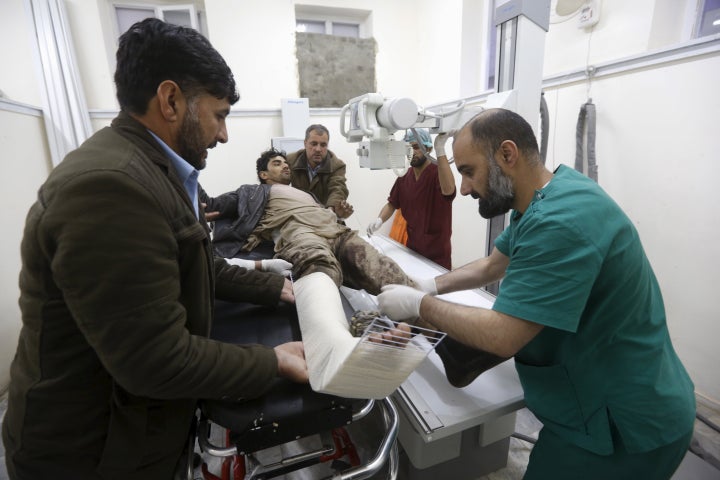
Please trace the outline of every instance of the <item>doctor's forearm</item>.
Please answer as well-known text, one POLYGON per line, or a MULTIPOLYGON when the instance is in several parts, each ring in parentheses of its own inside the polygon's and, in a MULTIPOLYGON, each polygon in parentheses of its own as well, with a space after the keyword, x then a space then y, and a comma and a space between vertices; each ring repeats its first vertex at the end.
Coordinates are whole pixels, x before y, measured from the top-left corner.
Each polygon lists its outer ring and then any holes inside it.
POLYGON ((382 221, 383 223, 389 219, 395 211, 395 208, 389 203, 387 203, 381 210, 379 217, 382 221))
POLYGON ((443 155, 438 157, 438 167, 439 181, 442 195, 452 195, 455 190, 455 179, 446 156, 443 155))
POLYGON ((452 338, 469 346, 487 351, 503 357, 511 357, 543 329, 540 325, 484 308, 470 307, 449 302, 427 295, 421 301, 420 315, 422 319, 448 334, 452 338))
POLYGON ((503 277, 504 270, 493 269, 489 268, 488 262, 488 258, 482 258, 438 277, 435 280, 438 293, 440 294, 483 287, 484 286, 499 280, 503 277))

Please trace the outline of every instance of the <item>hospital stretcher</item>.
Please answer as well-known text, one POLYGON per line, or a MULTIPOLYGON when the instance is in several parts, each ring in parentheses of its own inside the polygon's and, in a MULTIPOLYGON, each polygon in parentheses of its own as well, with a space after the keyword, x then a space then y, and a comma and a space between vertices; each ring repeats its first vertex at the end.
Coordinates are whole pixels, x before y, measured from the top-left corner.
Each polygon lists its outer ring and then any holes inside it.
MULTIPOLYGON (((201 451, 208 455, 223 458, 221 472, 211 472, 207 464, 202 465, 205 480, 267 479, 272 478, 324 462, 336 461, 333 465, 338 467, 332 479, 367 479, 386 467, 388 478, 395 478, 397 470, 397 438, 399 427, 398 413, 390 397, 379 401, 351 399, 314 392, 308 384, 297 384, 285 379, 277 378, 267 393, 261 398, 246 401, 206 400, 201 402, 197 438, 201 451), (382 420, 384 433, 373 458, 362 464, 351 438, 345 429, 346 425, 363 420, 374 409, 378 409, 382 420), (261 462, 258 452, 319 434, 323 446, 268 463, 261 462), (225 440, 222 445, 216 445, 210 437, 210 427, 225 429, 225 440)), ((301 339, 296 310, 293 305, 282 304, 278 307, 266 307, 248 304, 217 301, 211 338, 231 343, 257 343, 273 346, 289 341, 301 339)), ((351 306, 344 300, 345 312, 352 314, 351 306)))
MULTIPOLYGON (((270 478, 326 461, 345 459, 351 466, 332 477, 339 479, 355 479, 368 478, 387 466, 387 476, 423 480, 443 477, 460 479, 473 478, 496 470, 506 465, 510 434, 514 432, 515 412, 524 406, 522 391, 511 359, 482 374, 473 384, 461 389, 450 387, 438 356, 433 351, 390 397, 377 402, 352 400, 313 392, 309 386, 278 379, 264 398, 238 403, 219 401, 203 402, 198 439, 203 451, 226 459, 220 477, 208 472, 206 479, 270 478), (381 413, 384 433, 372 459, 361 466, 353 451, 353 444, 341 429, 351 423, 374 420, 366 414, 375 409, 381 413), (277 446, 317 432, 328 438, 320 449, 306 452, 268 464, 257 463, 255 453, 264 448, 277 446), (209 441, 207 431, 212 424, 229 426, 225 443, 219 446, 209 441), (396 438, 405 454, 398 460, 396 438)), ((211 336, 227 342, 276 344, 301 338, 294 307, 286 305, 276 308, 217 302, 216 319, 211 336)), ((383 253, 394 259, 407 273, 419 277, 439 275, 445 270, 386 237, 374 235, 370 242, 383 253)), ((470 291, 440 296, 459 303, 485 307, 492 305, 493 297, 483 292, 470 291)), ((343 304, 349 316, 353 311, 349 304, 343 297, 343 304)), ((269 257, 250 255, 254 259, 269 257)))

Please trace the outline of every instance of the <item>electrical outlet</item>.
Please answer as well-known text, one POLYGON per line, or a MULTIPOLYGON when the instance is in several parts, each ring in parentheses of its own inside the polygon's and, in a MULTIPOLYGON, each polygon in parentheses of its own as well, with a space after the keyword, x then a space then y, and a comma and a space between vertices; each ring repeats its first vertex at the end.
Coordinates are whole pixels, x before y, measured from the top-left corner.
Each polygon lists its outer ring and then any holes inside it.
POLYGON ((578 28, 588 28, 593 26, 597 24, 599 20, 600 12, 600 0, 590 0, 581 7, 580 12, 578 19, 578 28))

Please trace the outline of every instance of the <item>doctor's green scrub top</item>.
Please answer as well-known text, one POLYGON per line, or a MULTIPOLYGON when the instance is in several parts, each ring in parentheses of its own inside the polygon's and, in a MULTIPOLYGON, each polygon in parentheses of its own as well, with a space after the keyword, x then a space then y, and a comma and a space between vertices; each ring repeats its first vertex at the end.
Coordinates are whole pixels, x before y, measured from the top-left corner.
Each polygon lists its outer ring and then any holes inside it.
POLYGON ((695 413, 693 384, 671 345, 660 289, 633 224, 614 201, 594 182, 569 167, 560 166, 547 186, 537 192, 524 214, 513 211, 510 224, 494 244, 510 261, 493 310, 546 326, 538 335, 516 354, 515 360, 528 408, 543 422, 544 426, 571 443, 600 455, 613 453, 610 422, 614 423, 629 453, 646 452, 673 442, 692 430, 695 413))

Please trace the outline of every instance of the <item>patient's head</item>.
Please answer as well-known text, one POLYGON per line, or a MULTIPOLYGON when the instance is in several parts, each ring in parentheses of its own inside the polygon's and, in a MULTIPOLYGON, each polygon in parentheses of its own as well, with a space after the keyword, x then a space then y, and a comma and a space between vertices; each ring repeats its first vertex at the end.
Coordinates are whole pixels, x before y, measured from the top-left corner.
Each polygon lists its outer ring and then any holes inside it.
POLYGON ((257 172, 260 183, 289 185, 291 180, 289 165, 286 160, 286 153, 272 148, 261 154, 256 163, 257 172))

